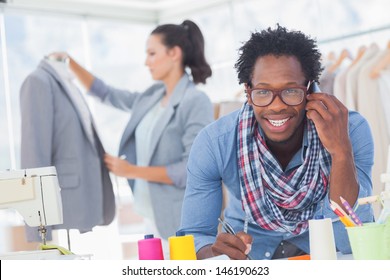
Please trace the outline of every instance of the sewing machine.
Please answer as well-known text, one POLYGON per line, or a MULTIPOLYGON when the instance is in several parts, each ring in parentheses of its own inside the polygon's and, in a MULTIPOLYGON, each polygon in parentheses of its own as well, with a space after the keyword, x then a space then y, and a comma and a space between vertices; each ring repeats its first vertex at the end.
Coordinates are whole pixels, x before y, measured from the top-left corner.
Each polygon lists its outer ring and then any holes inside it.
POLYGON ((27 225, 33 227, 38 226, 43 244, 46 244, 46 226, 59 224, 63 224, 62 205, 59 183, 57 177, 55 166, 50 167, 37 168, 18 170, 13 170, 0 172, 0 208, 11 208, 15 209, 20 213, 27 225))
POLYGON ((64 248, 56 245, 46 245, 46 227, 52 225, 63 224, 63 219, 62 202, 60 194, 60 188, 55 167, 51 166, 47 167, 6 171, 0 172, 0 209, 5 208, 11 208, 17 210, 24 220, 26 224, 32 227, 38 227, 42 239, 42 243, 39 250, 13 252, 9 252, 0 256, 0 260, 15 260, 19 259, 24 260, 51 260, 66 259, 70 260, 83 259, 90 259, 92 255, 76 255, 64 248))

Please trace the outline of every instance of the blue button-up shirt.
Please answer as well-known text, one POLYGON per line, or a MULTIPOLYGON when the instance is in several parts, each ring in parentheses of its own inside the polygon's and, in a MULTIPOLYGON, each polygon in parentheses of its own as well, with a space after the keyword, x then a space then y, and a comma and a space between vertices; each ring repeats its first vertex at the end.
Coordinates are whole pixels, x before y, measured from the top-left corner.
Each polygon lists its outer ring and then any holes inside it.
MULTIPOLYGON (((244 226, 245 213, 242 207, 237 158, 237 140, 238 110, 205 127, 198 135, 193 144, 188 163, 187 185, 183 207, 180 231, 194 235, 196 250, 215 242, 218 228, 218 219, 224 207, 224 219, 231 224, 236 232, 242 231, 244 226), (226 199, 222 198, 227 195, 226 199)), ((358 112, 349 112, 349 134, 353 150, 359 185, 359 198, 372 195, 371 171, 373 164, 373 141, 370 129, 366 120, 358 112)), ((248 224, 248 234, 252 235, 253 239, 251 255, 253 259, 271 259, 280 242, 286 240, 308 253, 310 252, 308 231, 298 235, 262 229, 256 224, 248 224)), ((333 228, 337 250, 343 253, 351 253, 348 237, 344 226, 330 208, 328 195, 317 208, 317 214, 321 214, 333 220, 333 228)), ((305 132, 302 147, 294 156, 286 168, 286 173, 296 168, 303 163, 304 150, 307 145, 307 132, 305 132)), ((373 211, 369 205, 359 206, 356 212, 363 222, 373 221, 373 211)))

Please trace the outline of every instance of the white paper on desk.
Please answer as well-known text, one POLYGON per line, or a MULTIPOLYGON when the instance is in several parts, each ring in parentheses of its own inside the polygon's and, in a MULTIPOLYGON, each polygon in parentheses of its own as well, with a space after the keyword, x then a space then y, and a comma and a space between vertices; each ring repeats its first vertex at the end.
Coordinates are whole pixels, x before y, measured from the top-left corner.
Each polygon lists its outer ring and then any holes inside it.
POLYGON ((309 220, 309 230, 310 252, 310 256, 311 260, 336 260, 337 258, 334 236, 333 231, 332 221, 329 217, 324 219, 319 219, 309 220))
POLYGON ((223 254, 221 255, 216 256, 209 258, 203 260, 230 260, 230 259, 227 255, 223 254))

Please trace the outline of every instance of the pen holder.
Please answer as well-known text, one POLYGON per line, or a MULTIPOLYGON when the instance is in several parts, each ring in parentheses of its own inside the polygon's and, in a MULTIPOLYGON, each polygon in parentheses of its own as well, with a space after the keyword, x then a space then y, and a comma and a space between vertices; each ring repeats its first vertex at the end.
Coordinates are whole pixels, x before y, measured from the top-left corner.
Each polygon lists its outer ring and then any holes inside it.
POLYGON ((139 260, 164 260, 162 246, 161 239, 159 238, 154 238, 153 234, 149 234, 151 235, 145 235, 145 239, 141 240, 138 241, 138 250, 139 260))
POLYGON ((196 254, 193 235, 183 235, 182 233, 178 232, 177 231, 176 236, 168 237, 170 252, 170 259, 173 260, 196 260, 196 254))
POLYGON ((383 260, 390 259, 390 217, 385 224, 371 223, 364 223, 363 226, 346 227, 354 259, 359 260, 383 260))

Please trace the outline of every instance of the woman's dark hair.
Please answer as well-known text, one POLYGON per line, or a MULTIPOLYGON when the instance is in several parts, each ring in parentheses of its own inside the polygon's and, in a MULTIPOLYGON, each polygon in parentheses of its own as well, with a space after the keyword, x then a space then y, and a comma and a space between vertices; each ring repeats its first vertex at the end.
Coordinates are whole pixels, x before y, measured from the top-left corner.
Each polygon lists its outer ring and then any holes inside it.
POLYGON ((252 33, 251 37, 239 50, 239 58, 235 65, 236 70, 237 70, 239 83, 247 83, 250 87, 255 63, 259 57, 270 55, 280 56, 284 55, 289 56, 295 56, 300 63, 307 82, 314 80, 318 81, 322 69, 321 64, 321 54, 318 49, 315 41, 299 31, 289 31, 285 28, 278 25, 276 29, 269 28, 260 32, 252 33))
POLYGON ((210 66, 205 59, 204 50, 204 39, 200 29, 195 23, 189 20, 185 20, 180 25, 172 24, 166 24, 156 27, 151 34, 157 34, 162 35, 162 43, 169 48, 177 46, 182 50, 183 56, 183 63, 184 69, 187 65, 191 69, 191 73, 195 84, 201 83, 205 83, 207 78, 213 74, 210 66))

